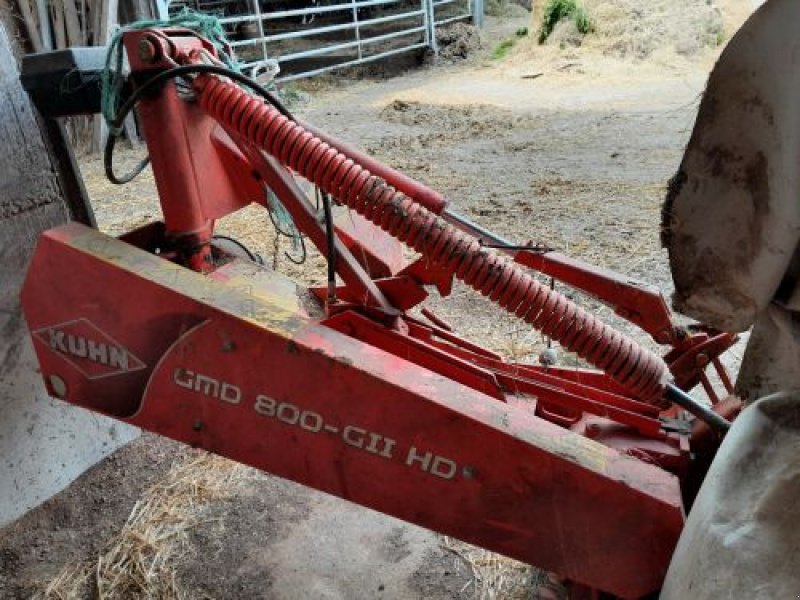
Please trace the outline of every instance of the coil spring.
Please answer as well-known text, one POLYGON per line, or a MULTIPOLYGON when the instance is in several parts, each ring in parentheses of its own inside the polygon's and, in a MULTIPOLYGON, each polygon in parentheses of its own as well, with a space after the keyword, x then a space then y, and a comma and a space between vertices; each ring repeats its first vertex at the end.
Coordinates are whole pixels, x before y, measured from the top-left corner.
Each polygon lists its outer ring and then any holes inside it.
POLYGON ((561 294, 540 283, 506 258, 485 249, 476 238, 464 233, 404 195, 264 102, 247 94, 236 85, 212 76, 200 75, 195 82, 200 104, 208 114, 369 220, 433 262, 448 269, 466 284, 606 373, 636 397, 663 408, 670 404, 662 399, 669 370, 661 359, 623 334, 614 330, 561 294))

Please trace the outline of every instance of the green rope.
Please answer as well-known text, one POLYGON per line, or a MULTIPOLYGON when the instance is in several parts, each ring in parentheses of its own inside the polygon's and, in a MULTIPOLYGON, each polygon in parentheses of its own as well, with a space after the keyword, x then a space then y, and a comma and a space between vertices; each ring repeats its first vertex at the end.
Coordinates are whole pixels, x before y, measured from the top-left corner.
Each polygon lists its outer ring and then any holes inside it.
MULTIPOLYGON (((222 25, 217 17, 200 13, 186 8, 166 20, 142 20, 116 29, 113 33, 107 54, 104 69, 101 75, 101 111, 108 126, 110 136, 121 136, 123 127, 115 125, 121 102, 121 96, 124 85, 122 36, 125 32, 153 28, 181 28, 190 30, 210 41, 215 48, 221 61, 230 69, 240 72, 242 68, 234 55, 227 52, 228 42, 222 25)), ((297 251, 300 245, 300 234, 290 214, 275 194, 269 191, 267 201, 273 217, 280 225, 283 231, 288 233, 292 243, 293 250, 297 251)))
POLYGON ((226 51, 227 39, 221 23, 216 17, 185 9, 166 20, 142 20, 116 29, 113 34, 106 57, 105 67, 101 75, 101 110, 104 118, 109 127, 109 134, 117 136, 121 135, 121 129, 114 125, 121 102, 121 95, 124 84, 122 38, 123 34, 128 31, 152 28, 183 28, 193 31, 211 42, 217 50, 221 61, 230 68, 239 71, 240 67, 234 56, 226 51))
POLYGON ((301 248, 301 242, 300 238, 301 234, 297 228, 291 215, 276 194, 270 188, 266 195, 268 205, 268 209, 271 213, 273 218, 279 225, 280 230, 278 234, 284 233, 291 242, 293 252, 297 253, 301 248))

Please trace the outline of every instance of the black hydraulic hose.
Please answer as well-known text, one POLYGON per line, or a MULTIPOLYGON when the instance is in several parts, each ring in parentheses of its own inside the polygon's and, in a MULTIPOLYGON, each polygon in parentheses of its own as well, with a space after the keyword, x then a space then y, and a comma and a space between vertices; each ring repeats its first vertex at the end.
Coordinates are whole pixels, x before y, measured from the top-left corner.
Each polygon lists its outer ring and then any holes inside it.
POLYGON ((224 76, 248 87, 272 105, 282 114, 294 122, 294 117, 278 98, 268 90, 250 78, 229 68, 216 65, 202 64, 192 64, 175 67, 159 73, 136 88, 119 109, 113 122, 109 124, 110 131, 108 135, 104 152, 104 169, 107 177, 113 184, 124 184, 131 181, 142 172, 149 163, 149 157, 144 159, 129 173, 123 176, 117 176, 113 169, 113 155, 117 136, 113 132, 122 127, 123 122, 138 101, 146 94, 159 85, 177 77, 191 74, 208 73, 224 76))
POLYGON ((328 301, 335 301, 336 297, 336 251, 335 236, 330 195, 322 190, 321 194, 325 220, 327 243, 327 275, 328 297, 328 301))
POLYGON ((713 429, 717 430, 723 433, 727 432, 731 426, 731 422, 715 412, 710 408, 698 402, 688 394, 673 384, 667 384, 665 391, 665 397, 673 403, 683 408, 707 424, 713 429))

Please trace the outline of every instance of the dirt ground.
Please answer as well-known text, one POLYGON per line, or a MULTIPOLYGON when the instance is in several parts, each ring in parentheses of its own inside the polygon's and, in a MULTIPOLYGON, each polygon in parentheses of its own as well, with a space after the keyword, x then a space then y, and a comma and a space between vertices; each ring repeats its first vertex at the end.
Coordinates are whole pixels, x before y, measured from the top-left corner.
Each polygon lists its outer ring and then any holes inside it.
MULTIPOLYGON (((659 247, 659 211, 667 180, 675 172, 691 129, 704 82, 719 46, 751 8, 748 1, 712 3, 719 12, 720 33, 715 30, 713 44, 701 44, 688 53, 679 49, 623 53, 556 43, 540 49, 523 37, 503 60, 491 60, 491 50, 529 24, 529 15, 518 11, 488 24, 479 50, 453 52, 452 60, 377 80, 340 76, 305 85, 296 95, 307 100, 295 108, 301 117, 363 148, 380 159, 443 192, 458 210, 514 241, 537 240, 572 255, 659 286, 669 295, 671 283, 665 252, 659 247)), ((99 598, 98 579, 121 545, 135 539, 162 591, 148 595, 129 582, 116 597, 201 598, 536 598, 537 571, 316 492, 146 434, 93 469, 52 500, 0 532, 0 598, 99 598), (225 484, 186 491, 190 499, 172 510, 169 552, 136 531, 137 512, 181 477, 181 466, 198 462, 200 471, 225 474, 225 484)), ((538 334, 499 314, 492 305, 459 286, 450 298, 431 300, 430 306, 467 336, 512 358, 535 360, 543 341, 538 334)), ((158 216, 150 173, 121 190, 102 180, 100 159, 88 158, 81 163, 102 230, 117 234, 158 216)), ((220 233, 231 233, 272 262, 276 251, 266 215, 249 209, 220 223, 220 233)), ((282 256, 289 246, 285 241, 276 254, 279 268, 309 283, 321 283, 321 260, 310 255, 307 267, 296 268, 282 256)), ((134 164, 139 148, 119 155, 120 170, 134 164)), ((573 293, 613 322, 608 310, 573 293)))

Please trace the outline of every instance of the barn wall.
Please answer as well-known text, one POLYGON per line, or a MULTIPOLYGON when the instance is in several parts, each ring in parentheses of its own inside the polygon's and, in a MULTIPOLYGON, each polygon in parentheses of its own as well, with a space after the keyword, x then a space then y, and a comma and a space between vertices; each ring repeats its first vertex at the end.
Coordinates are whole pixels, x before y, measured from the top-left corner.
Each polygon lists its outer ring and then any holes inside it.
MULTIPOLYGON (((88 211, 80 205, 82 190, 72 168, 71 158, 65 150, 58 126, 52 124, 41 127, 18 81, 17 65, 6 28, 0 22, 0 526, 9 522, 64 488, 89 467, 139 434, 137 430, 49 398, 43 389, 19 304, 19 291, 39 232, 73 218, 86 219, 88 211)), ((57 301, 57 282, 54 282, 52 301, 57 301)))

